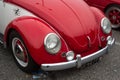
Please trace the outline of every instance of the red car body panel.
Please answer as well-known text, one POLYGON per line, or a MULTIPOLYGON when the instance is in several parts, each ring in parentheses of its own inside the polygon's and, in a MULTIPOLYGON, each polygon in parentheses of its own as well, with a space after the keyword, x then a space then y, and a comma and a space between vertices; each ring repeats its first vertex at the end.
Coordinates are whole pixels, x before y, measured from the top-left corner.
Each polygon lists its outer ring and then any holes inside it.
POLYGON ((98 7, 100 9, 104 11, 105 11, 105 9, 109 6, 113 4, 120 4, 120 0, 85 0, 89 5, 98 7))
POLYGON ((72 50, 77 54, 81 54, 82 57, 93 53, 99 50, 99 47, 102 47, 101 48, 106 46, 107 40, 101 41, 101 37, 103 37, 106 39, 107 36, 112 34, 109 34, 107 35, 103 33, 100 26, 100 22, 101 20, 104 16, 98 9, 90 7, 84 2, 80 0, 75 0, 77 1, 71 0, 26 0, 5 0, 6 2, 21 6, 22 7, 27 10, 35 14, 38 18, 25 17, 19 18, 15 20, 9 24, 5 35, 6 35, 4 39, 7 40, 7 35, 9 32, 9 31, 11 28, 17 30, 22 37, 25 42, 26 46, 28 49, 32 57, 35 61, 35 62, 39 64, 39 65, 43 63, 54 63, 63 62, 67 61, 65 57, 64 58, 60 55, 70 50, 72 50), (62 47, 58 54, 54 55, 51 55, 45 50, 44 45, 44 39, 47 34, 51 32, 54 32, 61 36, 62 43, 62 47), (87 46, 89 45, 86 36, 89 36, 91 39, 91 47, 87 46), (37 28, 32 28, 35 27, 37 28), (84 6, 84 10, 83 8, 84 6))
MULTIPOLYGON (((35 62, 37 62, 39 65, 43 63, 54 63, 66 61, 66 58, 61 57, 61 53, 69 51, 68 47, 67 46, 62 38, 61 37, 62 45, 61 51, 59 51, 57 55, 51 55, 45 50, 44 45, 44 39, 47 34, 50 33, 55 32, 51 29, 50 29, 49 25, 48 25, 42 21, 39 20, 39 19, 31 17, 22 17, 20 18, 19 18, 10 23, 6 30, 6 35, 7 35, 9 29, 14 29, 20 34, 23 39, 24 43, 25 43, 29 53, 30 53, 35 62), (34 31, 36 32, 33 32, 34 31)), ((8 36, 4 37, 6 38, 8 36)))

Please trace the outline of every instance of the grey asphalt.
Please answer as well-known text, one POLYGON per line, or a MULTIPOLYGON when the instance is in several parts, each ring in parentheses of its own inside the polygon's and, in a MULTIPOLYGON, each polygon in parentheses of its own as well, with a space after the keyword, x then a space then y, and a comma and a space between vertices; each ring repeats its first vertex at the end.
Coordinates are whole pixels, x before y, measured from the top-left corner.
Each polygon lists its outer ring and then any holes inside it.
MULTIPOLYGON (((97 63, 91 64, 88 65, 84 67, 84 66, 79 69, 74 68, 62 71, 60 71, 49 73, 49 76, 45 79, 48 80, 120 80, 120 31, 118 30, 119 31, 114 30, 113 32, 113 36, 116 38, 116 42, 112 49, 109 52, 109 54, 106 54, 102 57, 100 59, 97 63)), ((0 46, 0 80, 33 80, 32 75, 28 74, 27 74, 23 72, 18 68, 14 62, 14 61, 11 55, 6 48, 5 50, 1 44, 0 46)), ((40 80, 44 80, 42 79, 37 79, 40 80)))

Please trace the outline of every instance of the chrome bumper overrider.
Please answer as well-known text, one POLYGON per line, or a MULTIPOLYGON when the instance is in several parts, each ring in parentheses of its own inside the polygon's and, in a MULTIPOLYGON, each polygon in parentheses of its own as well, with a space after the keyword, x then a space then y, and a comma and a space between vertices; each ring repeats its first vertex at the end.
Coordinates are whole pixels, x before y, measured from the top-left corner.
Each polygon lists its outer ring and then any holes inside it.
POLYGON ((79 54, 76 56, 76 60, 74 60, 66 62, 57 63, 49 64, 41 64, 41 69, 45 71, 50 71, 61 70, 68 69, 74 67, 80 68, 82 64, 86 63, 95 59, 101 56, 106 53, 107 53, 109 47, 113 45, 115 41, 115 40, 113 37, 112 40, 110 39, 112 41, 108 41, 108 45, 102 49, 96 52, 84 57, 80 57, 82 56, 79 54))

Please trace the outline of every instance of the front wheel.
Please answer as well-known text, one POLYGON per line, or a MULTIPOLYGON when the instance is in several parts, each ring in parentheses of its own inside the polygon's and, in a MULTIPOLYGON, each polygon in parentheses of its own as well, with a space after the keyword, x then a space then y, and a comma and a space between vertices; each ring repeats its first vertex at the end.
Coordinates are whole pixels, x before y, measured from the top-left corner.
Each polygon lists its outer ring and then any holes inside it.
POLYGON ((118 5, 112 5, 108 7, 105 12, 106 17, 108 17, 112 24, 112 28, 114 28, 115 29, 120 27, 120 6, 118 5))
POLYGON ((21 37, 16 31, 12 31, 9 36, 9 47, 12 52, 14 59, 18 67, 23 71, 29 73, 31 73, 38 70, 39 68, 39 66, 34 62, 29 53, 21 37))

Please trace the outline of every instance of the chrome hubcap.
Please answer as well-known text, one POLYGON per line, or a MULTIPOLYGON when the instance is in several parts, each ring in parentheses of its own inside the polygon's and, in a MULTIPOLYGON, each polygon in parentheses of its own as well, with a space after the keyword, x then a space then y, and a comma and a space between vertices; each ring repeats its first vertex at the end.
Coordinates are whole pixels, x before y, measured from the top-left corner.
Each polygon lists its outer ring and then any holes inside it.
POLYGON ((24 45, 20 39, 18 38, 14 38, 12 41, 12 45, 13 53, 17 61, 22 67, 26 67, 28 64, 28 54, 26 49, 24 45))

